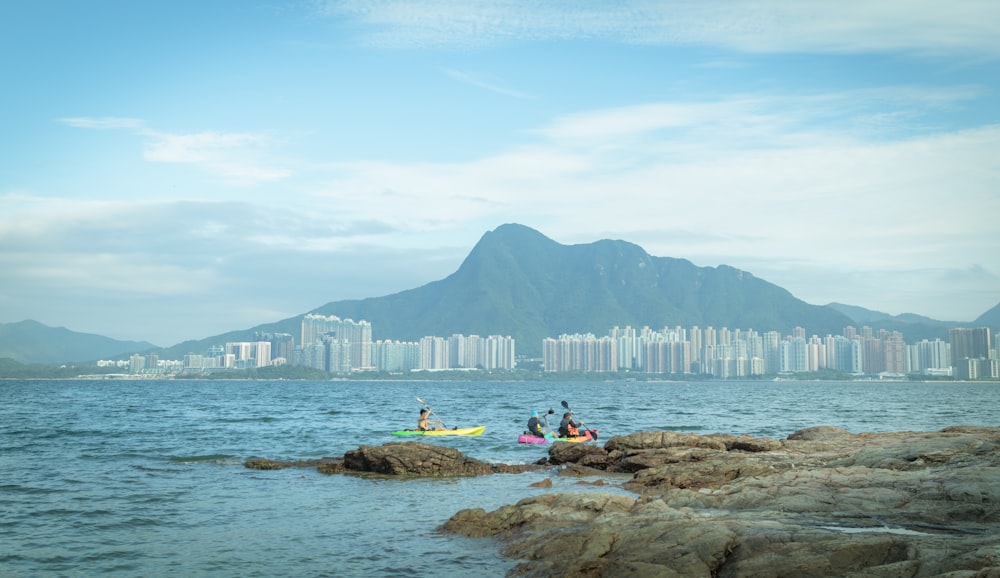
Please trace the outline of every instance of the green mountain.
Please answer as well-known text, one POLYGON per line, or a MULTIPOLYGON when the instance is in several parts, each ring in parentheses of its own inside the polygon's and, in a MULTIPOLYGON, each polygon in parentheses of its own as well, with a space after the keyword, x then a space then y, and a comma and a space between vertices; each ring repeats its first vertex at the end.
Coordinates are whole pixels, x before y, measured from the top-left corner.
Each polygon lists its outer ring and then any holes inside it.
MULTIPOLYGON (((803 326, 811 334, 840 333, 851 319, 832 308, 807 304, 779 287, 731 267, 698 267, 683 259, 653 257, 631 242, 606 240, 571 246, 559 244, 531 228, 510 223, 485 234, 456 272, 442 280, 388 296, 328 303, 310 312, 372 322, 374 339, 415 340, 431 335, 447 337, 453 334, 508 335, 515 337, 519 354, 540 357, 543 339, 566 333, 592 333, 603 336, 613 326, 662 329, 667 326, 713 326, 790 333, 794 326, 803 326)), ((221 342, 250 339, 255 331, 284 332, 299 336, 301 315, 285 320, 208 339, 183 343, 163 351, 162 356, 174 358, 221 342)))
POLYGON ((12 323, 0 323, 0 358, 7 358, 23 363, 38 363, 43 364, 90 361, 115 358, 138 351, 147 350, 155 346, 147 342, 121 341, 98 335, 75 332, 63 327, 52 327, 31 320, 12 323))
POLYGON ((564 246, 528 227, 509 223, 485 234, 456 272, 442 280, 390 296, 328 303, 313 312, 372 322, 375 338, 415 340, 428 335, 448 336, 455 333, 513 335, 519 354, 540 357, 543 339, 566 333, 592 333, 603 336, 613 326, 662 329, 667 326, 707 326, 790 332, 794 326, 804 326, 810 334, 840 333, 850 318, 830 308, 806 304, 783 289, 732 267, 698 267, 686 260, 650 256, 641 247, 624 241, 603 240, 588 244, 564 246))

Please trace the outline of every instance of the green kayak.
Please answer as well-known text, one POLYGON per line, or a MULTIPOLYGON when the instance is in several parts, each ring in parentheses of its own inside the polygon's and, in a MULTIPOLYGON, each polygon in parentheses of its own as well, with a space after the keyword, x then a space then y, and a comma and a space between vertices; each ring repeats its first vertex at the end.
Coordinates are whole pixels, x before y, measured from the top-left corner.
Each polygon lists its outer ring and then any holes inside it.
POLYGON ((438 430, 427 430, 423 431, 417 430, 407 430, 393 431, 391 435, 396 436, 476 436, 480 435, 484 432, 486 425, 472 427, 438 430))

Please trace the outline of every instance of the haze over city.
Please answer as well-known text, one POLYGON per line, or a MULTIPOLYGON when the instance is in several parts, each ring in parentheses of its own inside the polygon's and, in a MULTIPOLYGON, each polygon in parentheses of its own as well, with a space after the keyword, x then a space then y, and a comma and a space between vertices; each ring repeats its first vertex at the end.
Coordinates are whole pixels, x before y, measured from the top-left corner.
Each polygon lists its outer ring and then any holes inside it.
POLYGON ((538 3, 349 1, 71 2, 40 0, 5 5, 0 60, 6 85, 0 116, 0 323, 30 319, 78 331, 167 345, 291 317, 331 301, 381 296, 426 284, 452 274, 484 233, 508 222, 522 223, 565 245, 617 238, 638 244, 653 256, 687 258, 699 266, 731 265, 782 287, 811 304, 841 302, 895 314, 911 312, 943 320, 970 321, 1000 302, 1000 97, 1000 4, 986 1, 752 2, 542 2, 538 3))

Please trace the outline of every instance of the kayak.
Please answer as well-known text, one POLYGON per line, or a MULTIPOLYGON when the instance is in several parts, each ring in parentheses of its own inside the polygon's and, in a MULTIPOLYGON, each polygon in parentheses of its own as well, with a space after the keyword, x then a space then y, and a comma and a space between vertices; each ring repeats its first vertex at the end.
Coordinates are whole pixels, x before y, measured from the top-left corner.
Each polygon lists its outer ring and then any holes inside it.
POLYGON ((403 430, 390 432, 394 436, 476 436, 480 435, 484 432, 486 425, 472 427, 438 430, 428 430, 424 431, 416 430, 403 430))
POLYGON ((551 432, 546 433, 546 437, 540 437, 527 434, 523 434, 518 437, 518 443, 531 444, 546 444, 559 441, 564 442, 577 443, 590 441, 598 439, 599 430, 584 430, 583 435, 565 438, 559 437, 551 432))

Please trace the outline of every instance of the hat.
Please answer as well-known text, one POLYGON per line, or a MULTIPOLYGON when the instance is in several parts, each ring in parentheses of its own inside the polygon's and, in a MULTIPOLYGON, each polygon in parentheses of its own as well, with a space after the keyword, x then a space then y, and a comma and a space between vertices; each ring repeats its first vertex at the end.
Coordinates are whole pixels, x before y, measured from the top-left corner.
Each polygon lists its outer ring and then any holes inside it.
POLYGON ((535 410, 534 409, 531 413, 531 414, 533 417, 537 417, 538 416, 538 412, 535 410))

